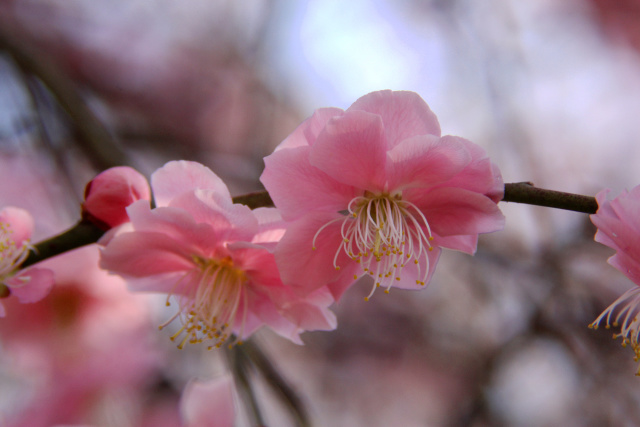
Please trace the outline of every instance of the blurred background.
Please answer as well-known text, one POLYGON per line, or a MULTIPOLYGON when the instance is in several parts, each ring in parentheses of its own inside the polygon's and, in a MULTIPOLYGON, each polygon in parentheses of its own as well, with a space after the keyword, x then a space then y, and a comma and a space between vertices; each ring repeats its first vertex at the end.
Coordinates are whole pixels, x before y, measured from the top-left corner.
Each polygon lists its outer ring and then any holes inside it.
MULTIPOLYGON (((118 164, 131 165, 147 175, 171 159, 190 159, 206 164, 227 182, 234 196, 259 189, 264 157, 317 107, 346 107, 366 93, 381 89, 418 91, 438 116, 444 133, 458 135, 482 145, 502 170, 505 182, 531 181, 540 187, 592 195, 606 187, 618 191, 640 184, 640 1, 390 0, 225 1, 221 0, 3 0, 0 4, 0 206, 14 205, 30 210, 36 218, 36 242, 65 230, 79 220, 83 186, 99 171, 118 164)), ((640 382, 632 352, 611 339, 611 331, 587 329, 587 325, 633 283, 604 262, 613 251, 592 241, 595 230, 584 214, 502 203, 508 224, 503 232, 482 236, 476 257, 445 251, 429 289, 419 292, 378 293, 365 304, 368 284, 356 284, 334 308, 340 322, 337 331, 305 333, 306 346, 295 345, 265 330, 254 340, 303 403, 313 426, 631 426, 640 424, 640 382)), ((206 378, 225 371, 228 361, 223 354, 190 347, 180 352, 156 326, 170 316, 155 297, 129 294, 120 280, 97 270, 97 248, 91 247, 48 262, 59 274, 59 283, 50 297, 33 305, 9 305, 7 318, 0 321, 0 426, 90 425, 126 427, 179 425, 178 400, 185 383, 192 377, 206 378)), ((274 378, 248 371, 265 423, 271 427, 297 425, 272 385, 274 378)), ((246 405, 238 398, 239 426, 250 425, 246 405)))

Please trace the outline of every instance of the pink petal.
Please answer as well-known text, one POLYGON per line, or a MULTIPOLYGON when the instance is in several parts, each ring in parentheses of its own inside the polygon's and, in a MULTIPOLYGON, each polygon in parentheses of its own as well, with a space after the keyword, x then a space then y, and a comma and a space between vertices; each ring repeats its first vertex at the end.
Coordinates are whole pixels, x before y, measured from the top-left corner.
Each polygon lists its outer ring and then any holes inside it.
POLYGON ((161 233, 171 238, 180 246, 184 252, 197 253, 204 255, 210 255, 214 249, 221 247, 232 229, 228 219, 221 211, 216 214, 212 212, 207 223, 195 223, 192 216, 187 212, 179 208, 171 207, 156 208, 152 210, 144 203, 137 202, 130 206, 127 210, 136 231, 156 233, 161 233))
POLYGON ((187 273, 183 271, 171 272, 142 277, 125 276, 127 288, 131 291, 136 292, 142 292, 159 293, 175 295, 187 295, 193 287, 197 285, 199 279, 198 272, 194 271, 187 273))
POLYGON ((274 208, 260 208, 252 210, 259 224, 259 232, 251 239, 252 243, 256 243, 265 244, 278 242, 283 236, 286 230, 286 226, 279 211, 274 208))
POLYGON ((594 240, 608 246, 617 251, 624 252, 628 256, 640 263, 640 241, 637 234, 626 222, 622 222, 619 218, 597 215, 591 215, 591 220, 598 229, 594 240))
POLYGON ((213 190, 221 195, 222 197, 230 199, 231 197, 227 187, 221 179, 207 167, 196 162, 186 161, 171 161, 164 166, 153 173, 151 177, 151 184, 155 200, 156 206, 167 206, 172 199, 184 193, 198 189, 206 189, 213 190))
POLYGON ((0 212, 0 223, 10 224, 9 225, 11 232, 10 238, 15 242, 17 246, 22 246, 22 243, 30 240, 34 229, 34 222, 30 213, 23 209, 15 207, 4 207, 0 212))
POLYGON ((401 280, 394 282, 392 287, 401 289, 414 290, 424 289, 429 283, 434 273, 442 250, 438 247, 434 247, 433 250, 426 252, 429 260, 429 269, 424 285, 419 284, 415 281, 423 281, 426 265, 426 263, 423 257, 420 258, 420 270, 418 266, 412 262, 408 263, 401 271, 401 280))
POLYGON ((321 227, 333 220, 341 218, 340 214, 321 213, 310 213, 305 217, 290 224, 285 235, 275 249, 275 257, 283 282, 295 286, 297 290, 303 294, 308 294, 326 284, 337 281, 343 274, 353 282, 353 275, 358 266, 341 248, 337 257, 337 265, 341 267, 339 271, 334 268, 334 258, 343 239, 340 231, 341 221, 329 225, 317 235, 315 245, 317 249, 313 250, 313 238, 321 227))
POLYGON ((449 136, 444 136, 441 140, 450 141, 454 141, 464 145, 471 156, 471 160, 463 170, 450 180, 440 185, 448 187, 458 187, 486 195, 496 203, 502 199, 504 191, 504 184, 499 169, 491 162, 483 148, 471 142, 459 137, 449 136))
POLYGON ((83 210, 90 215, 90 218, 94 218, 105 224, 110 228, 129 221, 125 208, 137 200, 151 200, 149 185, 145 177, 132 168, 122 166, 108 169, 98 175, 88 183, 85 189, 85 200, 83 204, 83 210))
POLYGON ((293 148, 303 146, 312 146, 318 135, 322 130, 329 119, 333 117, 342 115, 344 111, 338 108, 320 108, 315 111, 312 116, 300 124, 276 149, 276 151, 285 148, 293 148))
POLYGON ((325 286, 317 290, 305 298, 290 303, 284 308, 283 313, 286 318, 303 330, 332 330, 336 328, 337 324, 337 320, 334 313, 328 310, 327 307, 332 304, 334 300, 331 294, 325 286))
POLYGON ((351 275, 342 274, 334 282, 327 283, 326 287, 332 295, 333 299, 337 302, 339 301, 346 290, 353 285, 355 281, 351 275))
POLYGON ((285 220, 290 221, 305 216, 310 210, 323 210, 333 212, 337 212, 346 208, 349 202, 356 195, 353 188, 337 181, 309 163, 309 147, 299 147, 297 148, 279 150, 264 159, 265 163, 265 169, 260 179, 265 186, 274 202, 285 220))
POLYGON ((450 249, 456 250, 473 255, 476 252, 478 239, 478 234, 471 234, 469 235, 454 235, 442 237, 443 236, 435 236, 435 240, 432 242, 434 245, 450 249))
POLYGON ((173 272, 186 271, 195 267, 187 247, 186 248, 167 235, 160 233, 135 231, 131 233, 125 233, 114 238, 102 251, 100 264, 102 268, 126 277, 143 277, 173 272))
POLYGON ((441 236, 486 233, 501 230, 504 226, 504 217, 495 202, 483 195, 460 188, 451 188, 445 187, 435 189, 423 195, 418 199, 411 200, 424 214, 433 232, 441 236))
POLYGON ((608 259, 608 263, 620 271, 636 284, 640 283, 640 263, 637 258, 635 259, 627 255, 625 252, 621 251, 612 256, 608 259))
POLYGON ((281 309, 276 307, 270 297, 265 295, 252 294, 249 303, 250 308, 245 325, 244 330, 240 335, 239 325, 242 314, 238 312, 235 331, 241 338, 245 339, 251 335, 260 326, 267 325, 272 331, 285 338, 299 345, 303 344, 299 334, 305 331, 283 316, 281 309))
POLYGON ((385 138, 388 145, 386 149, 390 149, 409 137, 420 135, 431 135, 440 136, 440 126, 436 116, 420 96, 414 92, 385 90, 367 94, 356 101, 346 112, 360 110, 379 115, 384 123, 385 138))
POLYGON ((48 295, 54 284, 54 275, 52 271, 48 269, 36 268, 32 268, 21 271, 18 275, 7 280, 6 283, 10 288, 12 295, 16 296, 21 303, 33 303, 39 301, 48 295))
POLYGON ((0 300, 0 317, 6 317, 6 310, 4 306, 0 300))
POLYGON ((180 403, 180 411, 186 427, 233 427, 235 422, 235 411, 233 377, 230 375, 223 376, 206 382, 195 380, 190 381, 185 388, 180 403))
POLYGON ((214 230, 219 235, 221 240, 250 240, 258 232, 258 223, 256 218, 249 207, 241 204, 233 204, 231 200, 212 190, 202 189, 182 194, 174 199, 168 206, 181 209, 189 213, 196 224, 206 224, 214 230))
POLYGON ((389 189, 395 189, 432 186, 449 180, 462 171, 471 161, 471 156, 465 144, 453 138, 441 138, 431 135, 425 135, 408 138, 397 145, 388 153, 391 160, 389 179, 389 189))
POLYGON ((619 197, 609 203, 611 207, 621 222, 630 227, 636 235, 640 232, 640 221, 637 219, 640 218, 640 200, 633 199, 630 195, 627 197, 619 197))
POLYGON ((384 190, 385 180, 385 170, 387 162, 387 145, 385 139, 383 124, 379 116, 362 111, 348 111, 341 116, 329 120, 323 131, 318 137, 315 144, 311 147, 309 158, 310 163, 338 181, 365 190, 384 190))
POLYGON ((273 253, 261 246, 246 242, 232 242, 227 245, 227 249, 236 267, 244 271, 250 279, 251 286, 259 288, 279 287, 283 286, 273 253))

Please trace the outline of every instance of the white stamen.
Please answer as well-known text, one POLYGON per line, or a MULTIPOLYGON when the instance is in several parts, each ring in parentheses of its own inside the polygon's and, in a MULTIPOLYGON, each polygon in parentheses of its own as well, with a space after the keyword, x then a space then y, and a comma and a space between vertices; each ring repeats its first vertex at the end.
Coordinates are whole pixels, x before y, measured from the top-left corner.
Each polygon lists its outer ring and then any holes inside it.
MULTIPOLYGON (((242 319, 237 337, 243 337, 247 315, 248 303, 247 294, 244 286, 246 279, 245 272, 234 267, 233 262, 228 256, 222 259, 204 259, 194 255, 195 268, 186 274, 177 281, 170 295, 177 299, 180 310, 159 328, 162 329, 179 317, 183 326, 171 338, 172 342, 184 334, 178 348, 183 348, 186 343, 200 343, 207 340, 214 341, 208 349, 218 348, 231 337, 239 310, 242 310, 242 319)), ((241 344, 238 338, 229 345, 241 344)), ((168 296, 167 305, 170 305, 168 296)))
MULTIPOLYGON (((629 290, 622 295, 612 304, 593 322, 588 326, 593 329, 598 329, 602 321, 605 321, 605 328, 616 327, 620 326, 620 332, 613 334, 613 339, 622 338, 622 347, 630 345, 635 354, 634 359, 636 362, 640 361, 640 319, 638 319, 638 313, 640 305, 640 287, 636 287, 629 290), (621 306, 617 313, 612 321, 613 313, 621 306)), ((640 376, 640 366, 635 375, 640 376)))
MULTIPOLYGON (((0 284, 13 275, 20 265, 25 261, 29 254, 29 250, 33 249, 28 240, 21 242, 19 247, 11 237, 13 231, 8 223, 1 222, 0 225, 0 284)), ((21 277, 21 284, 17 284, 13 283, 11 287, 15 288, 23 286, 29 282, 30 277, 21 277)))
POLYGON ((328 222, 319 229, 313 239, 313 249, 320 233, 328 226, 338 221, 342 221, 341 229, 342 241, 335 254, 333 264, 339 270, 338 257, 342 250, 354 261, 362 264, 363 271, 374 278, 374 285, 366 301, 371 297, 378 286, 384 284, 387 294, 393 285, 401 280, 401 269, 409 262, 414 262, 418 269, 418 275, 423 280, 417 280, 417 284, 424 285, 430 272, 428 252, 433 249, 430 243, 433 238, 428 222, 424 215, 414 204, 403 200, 401 194, 374 194, 366 191, 364 196, 355 197, 348 203, 346 215, 328 222))

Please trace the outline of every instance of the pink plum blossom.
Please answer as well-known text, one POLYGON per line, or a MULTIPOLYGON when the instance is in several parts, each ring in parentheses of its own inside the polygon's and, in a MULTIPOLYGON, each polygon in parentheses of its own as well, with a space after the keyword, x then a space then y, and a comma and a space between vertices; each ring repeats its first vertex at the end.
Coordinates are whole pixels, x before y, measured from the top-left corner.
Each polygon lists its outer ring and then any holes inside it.
POLYGON ((184 427, 233 427, 235 420, 235 412, 233 377, 229 374, 206 381, 193 380, 188 383, 182 395, 180 406, 184 427))
MULTIPOLYGON (((608 259, 609 263, 638 285, 640 285, 640 185, 629 191, 625 191, 611 201, 608 197, 610 190, 606 189, 597 194, 598 210, 590 219, 597 228, 595 240, 617 251, 608 259)), ((623 294, 600 315, 589 327, 596 328, 604 321, 607 328, 620 326, 620 333, 614 334, 614 338, 621 337, 623 346, 630 345, 634 351, 636 360, 640 360, 640 322, 636 315, 640 306, 640 286, 636 286, 623 294)), ((639 369, 636 375, 640 375, 639 369)))
POLYGON ((479 234, 503 229, 504 217, 496 205, 505 190, 500 173, 482 148, 460 137, 442 136, 437 118, 420 96, 412 92, 393 92, 387 90, 368 94, 359 99, 345 111, 337 108, 320 108, 278 146, 275 152, 266 158, 262 181, 289 227, 274 253, 284 282, 308 291, 327 285, 336 299, 360 276, 367 275, 375 279, 371 295, 377 286, 418 289, 429 282, 443 247, 474 254, 479 234))
MULTIPOLYGON (((19 271, 19 267, 27 258, 31 248, 30 240, 34 227, 34 223, 30 214, 26 210, 14 207, 6 207, 0 211, 0 299, 11 295, 16 296, 20 303, 31 303, 41 300, 49 293, 54 283, 52 270, 41 268, 30 268, 19 271)), ((5 307, 0 302, 0 318, 5 316, 5 307)))
POLYGON ((275 210, 265 208, 252 211, 245 205, 233 204, 227 186, 211 170, 195 162, 175 161, 167 164, 152 175, 151 184, 157 208, 151 209, 147 201, 137 201, 127 208, 131 230, 120 233, 108 243, 102 253, 101 267, 127 278, 131 290, 167 293, 167 306, 172 296, 177 301, 179 308, 175 315, 161 328, 176 319, 180 319, 181 327, 173 337, 180 349, 187 343, 213 341, 212 347, 219 347, 233 335, 239 340, 244 339, 262 325, 267 325, 281 335, 301 344, 299 334, 305 330, 327 330, 335 328, 335 317, 326 307, 333 301, 327 289, 320 289, 303 300, 281 281, 274 256, 268 248, 274 244, 268 239, 283 234, 276 231, 280 218, 275 210))
POLYGON ((151 196, 148 182, 145 177, 135 170, 129 167, 120 166, 108 169, 98 175, 88 183, 85 189, 85 200, 83 204, 83 217, 101 228, 107 230, 129 221, 125 208, 137 200, 150 200, 151 196))

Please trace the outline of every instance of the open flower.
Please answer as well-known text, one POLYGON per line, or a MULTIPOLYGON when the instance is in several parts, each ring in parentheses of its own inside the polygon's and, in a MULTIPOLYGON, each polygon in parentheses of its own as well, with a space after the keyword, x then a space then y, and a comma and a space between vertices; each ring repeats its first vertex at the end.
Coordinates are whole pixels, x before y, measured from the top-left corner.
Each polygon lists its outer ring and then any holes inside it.
MULTIPOLYGON (((640 185, 629 191, 625 191, 613 200, 607 200, 610 190, 606 189, 595 195, 598 202, 598 211, 590 217, 597 230, 595 237, 596 241, 616 250, 615 254, 608 259, 609 263, 638 285, 640 285, 640 185)), ((636 286, 623 294, 600 315, 589 327, 596 329, 604 321, 607 328, 620 326, 620 333, 614 334, 614 338, 622 337, 622 346, 630 345, 635 353, 635 360, 640 362, 640 322, 637 315, 640 304, 640 286, 636 286)), ((640 369, 636 375, 640 375, 640 369)))
POLYGON ((333 300, 326 290, 321 289, 304 299, 297 297, 290 287, 284 285, 280 278, 273 255, 266 246, 274 244, 269 239, 280 234, 275 229, 280 218, 274 209, 261 209, 254 211, 243 205, 233 204, 227 187, 211 170, 195 162, 170 162, 152 175, 151 184, 157 208, 151 210, 147 201, 134 202, 127 210, 132 231, 123 231, 110 241, 102 253, 101 266, 126 278, 132 290, 168 293, 167 306, 173 296, 180 308, 165 325, 178 318, 182 326, 173 337, 181 348, 187 343, 210 341, 212 347, 219 347, 233 335, 239 340, 246 338, 261 325, 266 324, 276 332, 300 344, 299 332, 307 330, 335 328, 335 316, 326 308, 333 300))
POLYGON ((189 382, 183 392, 180 403, 180 408, 185 427, 232 427, 235 422, 235 416, 236 412, 234 400, 235 390, 233 378, 229 373, 225 375, 205 381, 194 379, 189 382))
MULTIPOLYGON (((31 268, 20 270, 20 266, 26 259, 31 248, 30 241, 34 226, 32 217, 26 210, 14 207, 6 207, 0 211, 0 298, 5 298, 12 295, 17 297, 20 303, 32 303, 40 300, 48 294, 54 283, 52 270, 40 268, 31 268)), ((5 317, 5 309, 0 302, 0 317, 5 317)))
POLYGON ((265 159, 266 167, 261 179, 289 227, 274 253, 284 281, 307 291, 327 285, 337 300, 352 282, 362 275, 373 276, 374 284, 370 296, 378 286, 416 289, 424 286, 431 278, 442 247, 475 253, 478 235, 503 228, 504 219, 496 204, 502 197, 504 187, 500 174, 481 147, 456 136, 441 136, 437 118, 420 96, 412 92, 379 91, 363 96, 345 111, 335 108, 321 108, 304 122, 265 159))

